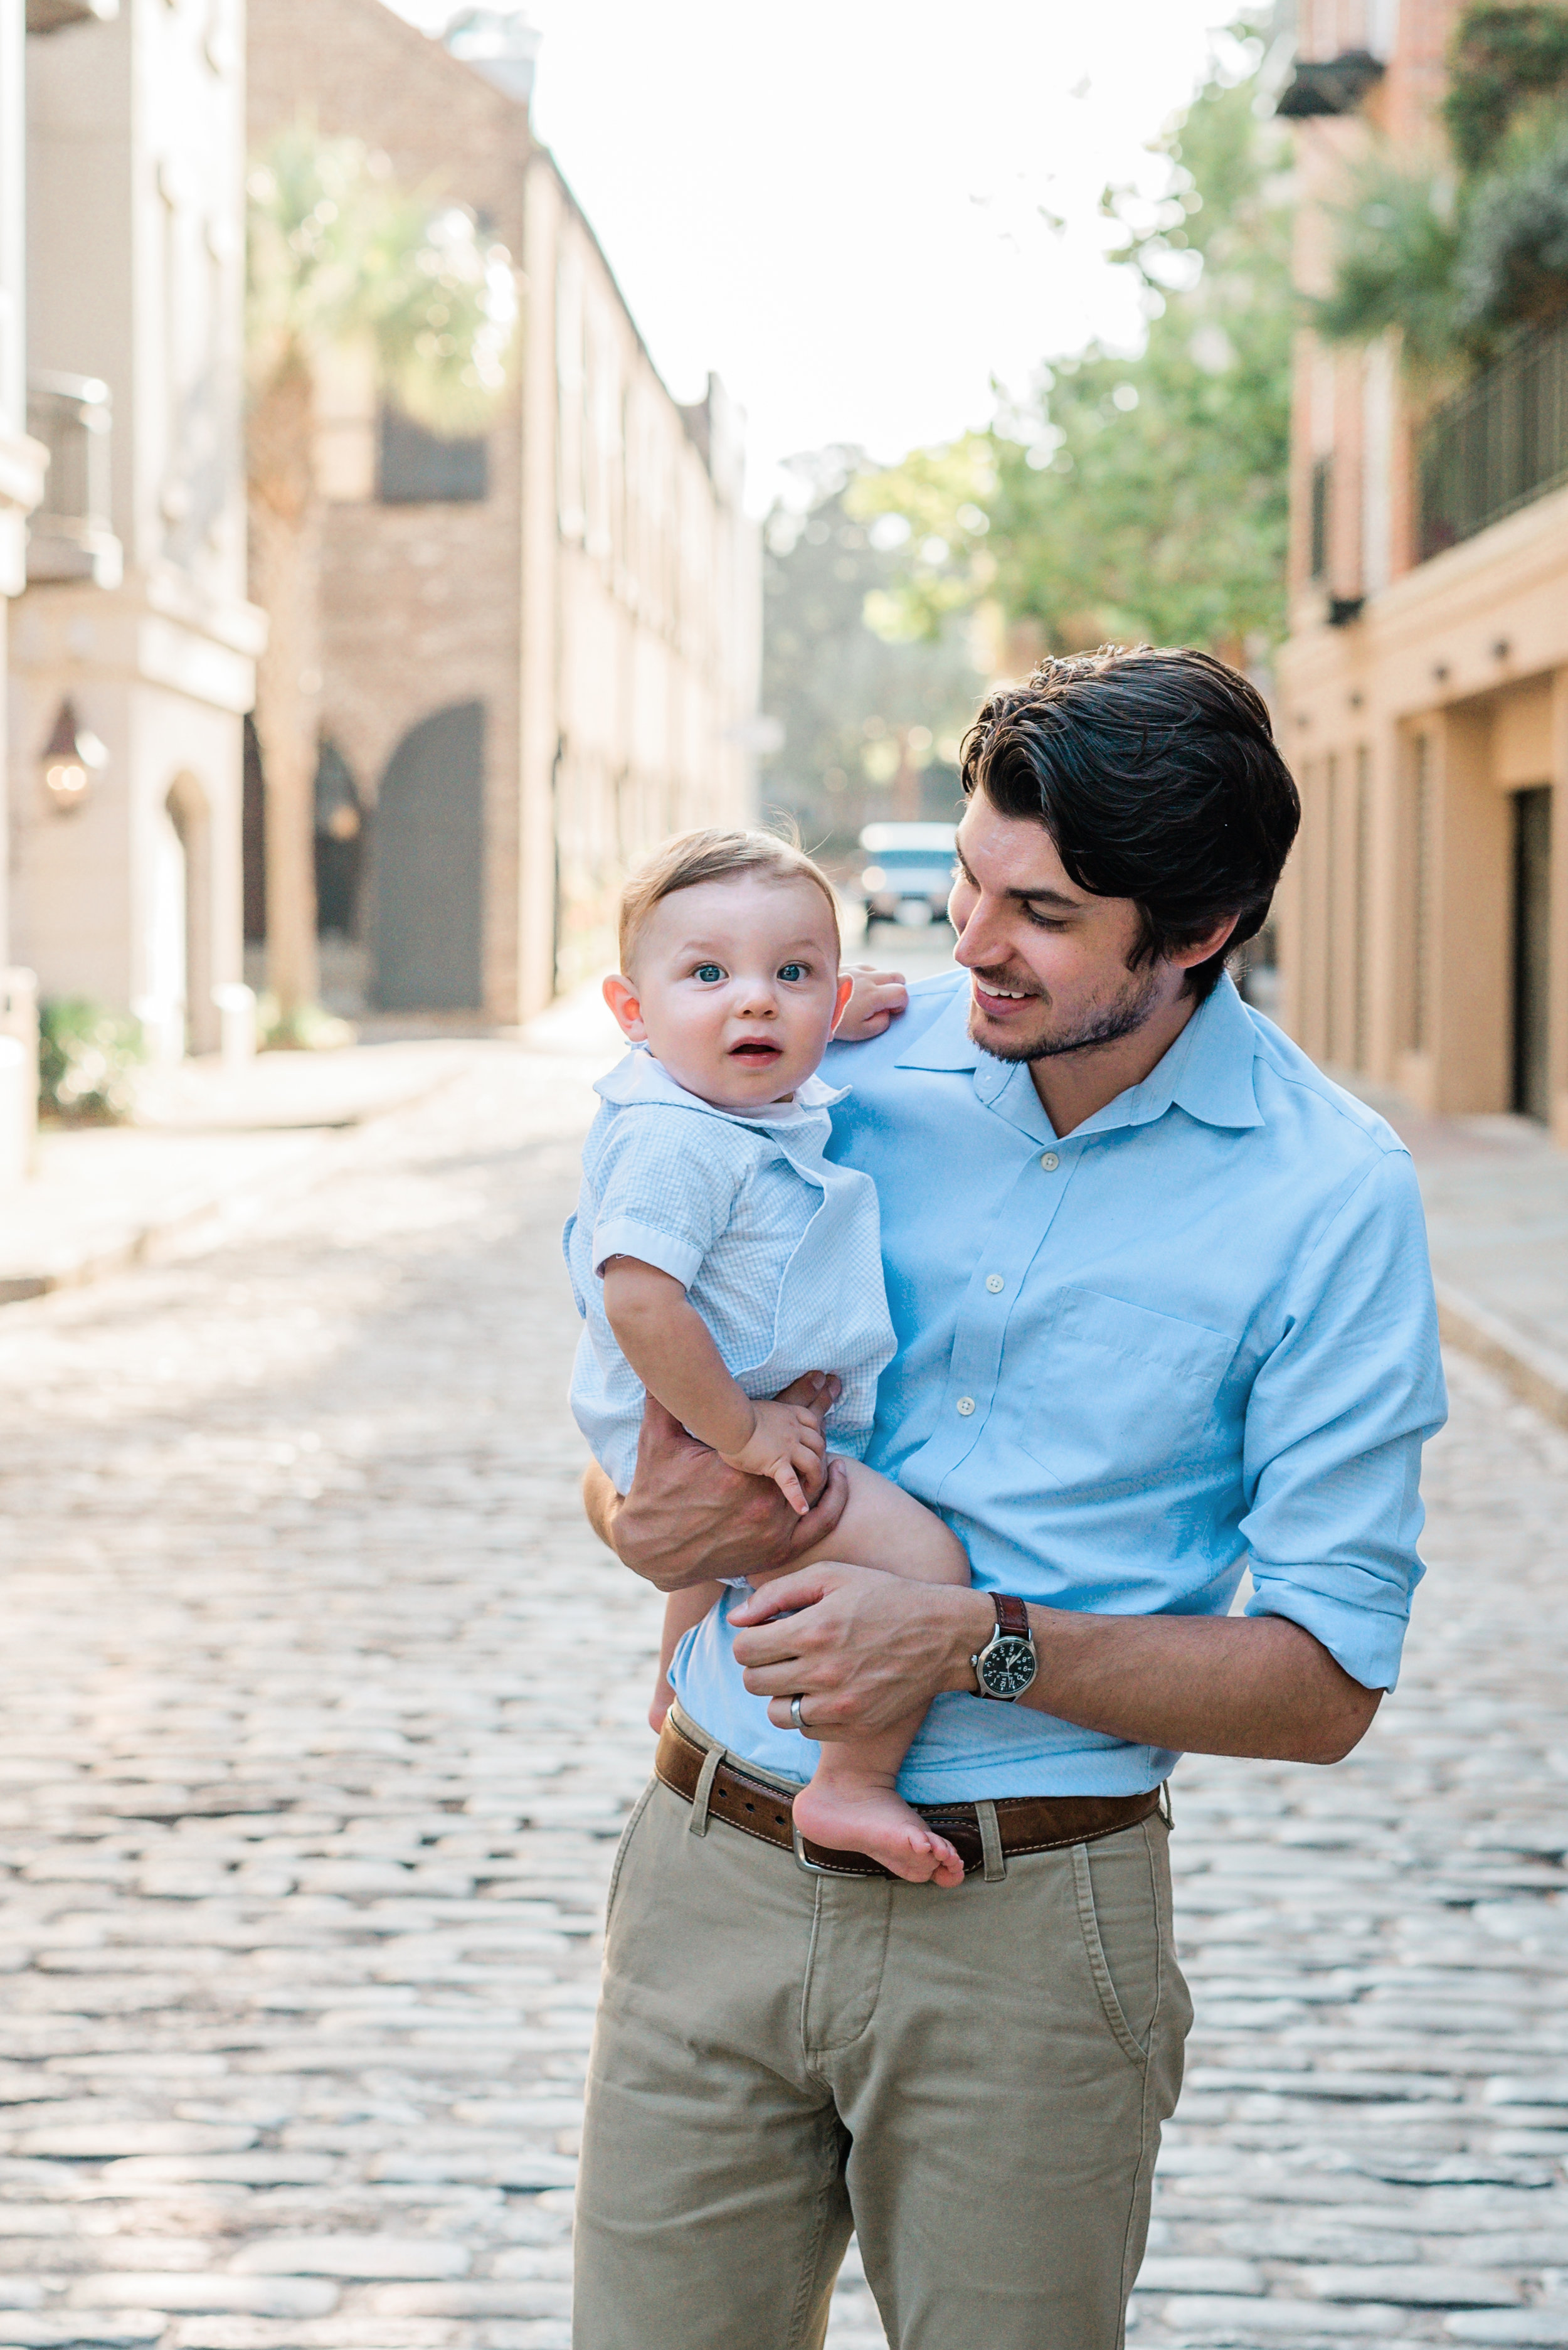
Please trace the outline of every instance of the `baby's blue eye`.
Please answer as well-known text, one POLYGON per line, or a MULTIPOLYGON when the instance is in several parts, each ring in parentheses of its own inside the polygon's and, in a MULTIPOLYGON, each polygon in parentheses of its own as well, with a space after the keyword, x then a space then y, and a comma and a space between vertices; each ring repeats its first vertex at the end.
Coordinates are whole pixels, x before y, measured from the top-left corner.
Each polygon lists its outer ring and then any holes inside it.
POLYGON ((705 983, 715 983, 722 981, 724 973, 721 966, 712 962, 706 962, 696 967, 693 976, 705 983))
POLYGON ((793 983, 804 980, 807 973, 805 965, 796 962, 789 962, 780 967, 777 976, 785 983, 793 983))

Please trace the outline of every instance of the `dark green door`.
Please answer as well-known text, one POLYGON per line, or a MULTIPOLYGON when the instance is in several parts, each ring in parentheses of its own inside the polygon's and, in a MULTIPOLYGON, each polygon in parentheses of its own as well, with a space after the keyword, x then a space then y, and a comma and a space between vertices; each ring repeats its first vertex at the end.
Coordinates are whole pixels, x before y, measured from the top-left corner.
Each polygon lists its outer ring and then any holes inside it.
POLYGON ((1515 1111, 1544 1122, 1551 1117, 1548 1056, 1552 789, 1545 785, 1514 794, 1514 1045, 1513 1105, 1515 1111))
POLYGON ((438 712, 406 733, 386 771, 376 810, 374 833, 376 1002, 391 1010, 470 1011, 483 1006, 482 926, 483 845, 484 707, 475 701, 438 712))

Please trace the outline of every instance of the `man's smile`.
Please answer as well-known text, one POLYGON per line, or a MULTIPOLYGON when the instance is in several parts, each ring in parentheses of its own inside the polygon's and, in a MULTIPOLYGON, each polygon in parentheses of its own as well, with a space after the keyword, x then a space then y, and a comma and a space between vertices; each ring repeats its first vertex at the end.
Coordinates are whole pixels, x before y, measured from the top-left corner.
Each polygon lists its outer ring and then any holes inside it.
POLYGON ((1010 987, 982 981, 977 973, 971 972, 971 995, 981 1011, 993 1016, 1005 1017, 1011 1009, 1020 1004, 1044 1001, 1044 992, 1036 988, 1010 987))

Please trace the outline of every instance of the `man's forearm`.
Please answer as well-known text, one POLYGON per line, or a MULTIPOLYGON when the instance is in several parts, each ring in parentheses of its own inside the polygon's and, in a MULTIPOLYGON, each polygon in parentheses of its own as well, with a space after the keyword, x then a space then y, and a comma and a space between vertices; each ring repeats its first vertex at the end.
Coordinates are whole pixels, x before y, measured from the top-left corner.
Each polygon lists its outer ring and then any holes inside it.
POLYGON ((1279 1617, 1112 1617, 1031 1607, 1041 1670, 1022 1703, 1088 1729, 1166 1750, 1324 1762, 1340 1761, 1365 1734, 1382 1696, 1352 1679, 1314 1637, 1293 1622, 1279 1617))
POLYGON ((590 1461, 584 1473, 582 1490, 585 1512, 592 1529, 604 1546, 615 1553, 614 1519, 621 1502, 621 1497, 607 1474, 597 1461, 590 1461))

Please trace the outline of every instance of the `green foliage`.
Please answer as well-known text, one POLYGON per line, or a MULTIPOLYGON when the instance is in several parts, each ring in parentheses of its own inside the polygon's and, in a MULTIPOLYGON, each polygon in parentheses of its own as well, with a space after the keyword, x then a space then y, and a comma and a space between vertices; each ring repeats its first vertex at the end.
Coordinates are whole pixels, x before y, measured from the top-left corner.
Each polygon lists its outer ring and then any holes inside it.
POLYGON ((1352 177, 1347 203, 1340 208, 1334 283, 1329 295, 1311 307, 1312 323, 1330 341, 1366 342, 1393 328, 1400 332, 1405 365, 1417 377, 1485 364, 1508 331, 1552 318, 1568 307, 1568 9, 1561 5, 1507 5, 1482 0, 1461 12, 1449 53, 1450 86, 1443 111, 1459 172, 1458 181, 1441 168, 1404 166, 1385 148, 1375 148, 1352 177))
POLYGON ((140 1023, 88 998, 46 1000, 39 1011, 40 1108, 45 1114, 78 1122, 114 1123, 130 1114, 131 1072, 146 1057, 140 1023))
POLYGON ((325 138, 301 121, 280 134, 250 172, 249 182, 247 341, 252 374, 259 390, 296 366, 314 374, 324 352, 359 342, 370 346, 383 389, 408 415, 434 432, 453 434, 483 428, 505 387, 517 308, 511 261, 504 247, 483 238, 471 214, 426 191, 410 192, 395 184, 388 160, 353 138, 325 138))
POLYGON ((1449 51, 1450 86, 1443 109, 1455 157, 1466 173, 1482 172, 1492 164, 1518 115, 1541 99, 1568 94, 1568 11, 1560 5, 1504 5, 1504 0, 1474 0, 1460 15, 1449 51))
POLYGON ((956 615, 940 628, 934 642, 891 641, 871 631, 863 617, 866 605, 889 594, 899 573, 899 556, 849 509, 849 493, 865 462, 857 450, 839 448, 797 461, 801 492, 792 504, 775 505, 765 532, 763 708, 782 723, 784 742, 763 772, 763 803, 793 817, 807 847, 846 850, 865 821, 898 816, 945 816, 956 811, 958 740, 974 714, 981 683, 964 620, 956 615))
POLYGON ((1454 290, 1460 326, 1480 336, 1509 325, 1545 323, 1568 309, 1568 122, 1560 112, 1554 120, 1534 120, 1518 127, 1505 147, 1502 166, 1476 185, 1468 206, 1465 234, 1454 274, 1454 290))
POLYGON ((909 516, 910 553, 890 600, 868 608, 879 628, 911 635, 938 629, 950 610, 993 597, 1008 623, 1026 622, 1050 650, 1110 639, 1197 643, 1244 659, 1282 633, 1292 305, 1282 132, 1256 114, 1252 77, 1233 85, 1212 79, 1160 147, 1170 163, 1170 193, 1152 213, 1125 192, 1107 191, 1103 208, 1124 230, 1118 261, 1143 279, 1150 317, 1144 352, 1126 359, 1099 347, 1042 371, 1031 399, 983 433, 857 484, 856 510, 909 516))
POLYGON ((1430 171, 1403 167, 1386 149, 1376 148, 1352 172, 1345 200, 1338 208, 1335 281, 1330 294, 1310 306, 1312 323, 1329 341, 1370 342, 1392 328, 1401 332, 1406 363, 1417 373, 1438 373, 1464 353, 1467 338, 1455 292, 1461 238, 1452 181, 1430 171))

